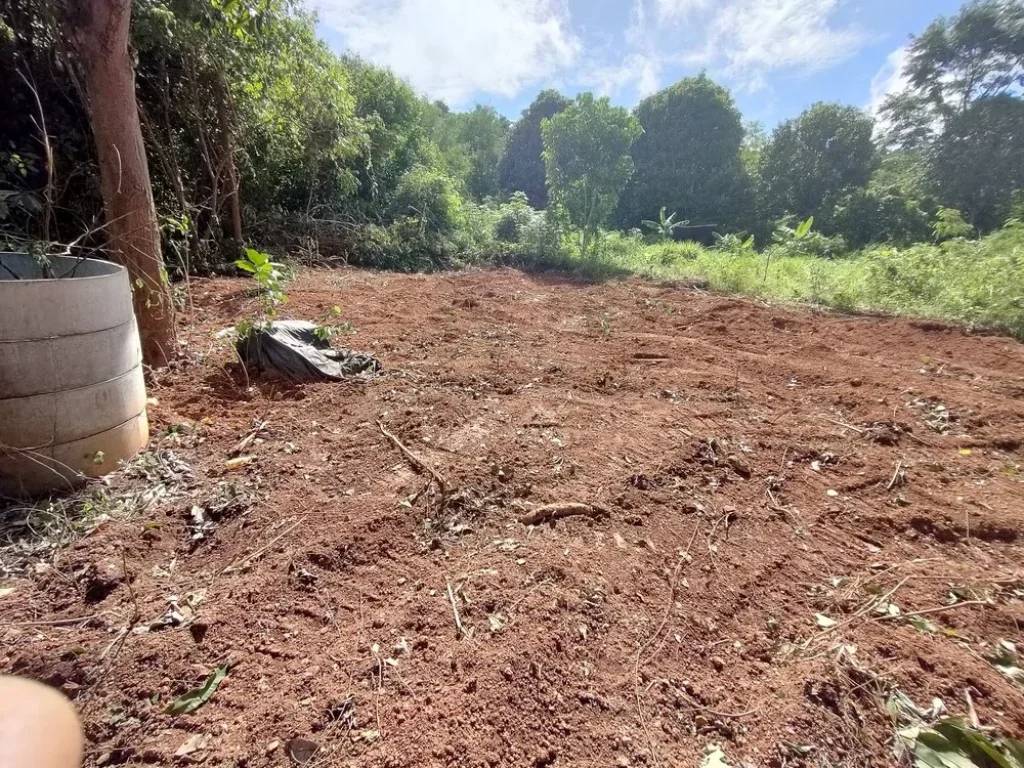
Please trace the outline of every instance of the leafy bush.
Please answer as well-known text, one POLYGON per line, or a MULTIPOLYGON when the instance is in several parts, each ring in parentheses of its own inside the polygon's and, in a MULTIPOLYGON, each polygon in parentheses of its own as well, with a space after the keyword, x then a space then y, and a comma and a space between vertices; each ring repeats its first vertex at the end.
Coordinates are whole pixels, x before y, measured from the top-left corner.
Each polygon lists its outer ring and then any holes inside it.
POLYGON ((813 230, 814 217, 812 216, 795 226, 790 227, 791 217, 785 217, 777 223, 773 237, 774 244, 770 249, 772 253, 782 256, 814 256, 832 258, 842 255, 848 250, 845 240, 839 236, 830 237, 813 230))
POLYGON ((530 205, 525 193, 516 191, 509 203, 501 206, 498 219, 494 228, 494 235, 497 240, 507 243, 520 243, 525 229, 532 224, 538 215, 530 205))
POLYGON ((942 207, 937 213, 933 229, 935 240, 939 241, 967 237, 973 233, 974 227, 965 220, 962 213, 957 209, 942 207))
POLYGON ((698 243, 690 241, 680 241, 678 242, 666 242, 653 245, 647 248, 648 260, 667 266, 682 261, 691 261, 706 253, 706 248, 698 243))
POLYGON ((460 224, 462 201, 451 177, 443 172, 417 164, 409 169, 399 180, 391 207, 391 212, 397 223, 405 219, 411 220, 401 225, 404 229, 418 221, 426 232, 442 235, 454 232, 460 224))
POLYGON ((842 236, 852 247, 862 247, 871 243, 890 243, 900 245, 926 240, 930 233, 929 217, 916 201, 907 198, 894 189, 882 191, 859 189, 842 196, 834 206, 828 225, 823 229, 829 234, 842 236))

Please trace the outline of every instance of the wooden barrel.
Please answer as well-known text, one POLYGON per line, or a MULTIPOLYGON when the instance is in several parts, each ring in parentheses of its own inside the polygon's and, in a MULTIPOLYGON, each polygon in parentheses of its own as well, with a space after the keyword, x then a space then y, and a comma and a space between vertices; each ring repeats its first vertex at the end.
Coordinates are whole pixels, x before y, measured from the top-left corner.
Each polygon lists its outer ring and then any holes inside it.
POLYGON ((31 495, 73 487, 87 479, 113 471, 120 461, 134 456, 148 441, 146 399, 140 349, 128 275, 123 267, 104 261, 66 257, 51 258, 47 268, 28 255, 0 253, 0 495, 31 495))

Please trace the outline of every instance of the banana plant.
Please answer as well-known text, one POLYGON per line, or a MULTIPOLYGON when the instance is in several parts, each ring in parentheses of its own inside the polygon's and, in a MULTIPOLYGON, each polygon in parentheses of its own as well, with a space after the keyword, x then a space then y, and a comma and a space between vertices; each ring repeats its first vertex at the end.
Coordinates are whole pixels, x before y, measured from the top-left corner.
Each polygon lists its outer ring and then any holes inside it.
POLYGON ((642 225, 648 229, 656 233, 661 240, 665 241, 671 239, 675 231, 689 224, 689 220, 676 221, 677 211, 666 217, 666 207, 661 207, 659 214, 659 221, 647 220, 643 220, 642 225))

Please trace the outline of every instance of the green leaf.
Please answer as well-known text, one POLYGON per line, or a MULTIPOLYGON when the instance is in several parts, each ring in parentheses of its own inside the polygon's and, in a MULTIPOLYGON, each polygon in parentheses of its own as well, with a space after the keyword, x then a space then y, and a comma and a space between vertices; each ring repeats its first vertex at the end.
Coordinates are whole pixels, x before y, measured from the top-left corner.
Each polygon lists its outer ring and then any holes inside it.
POLYGON ((242 259, 234 261, 235 266, 240 269, 251 274, 255 274, 257 270, 254 266, 247 261, 242 259))
POLYGON ((163 712, 173 716, 191 713, 203 706, 214 694, 229 671, 229 666, 218 666, 210 675, 202 686, 187 692, 175 700, 163 712))
POLYGON ((269 262, 271 257, 267 254, 251 248, 245 248, 247 259, 256 265, 261 265, 269 262))
POLYGON ((795 231, 794 236, 797 239, 803 239, 810 231, 813 225, 814 219, 814 215, 810 216, 799 225, 795 231))

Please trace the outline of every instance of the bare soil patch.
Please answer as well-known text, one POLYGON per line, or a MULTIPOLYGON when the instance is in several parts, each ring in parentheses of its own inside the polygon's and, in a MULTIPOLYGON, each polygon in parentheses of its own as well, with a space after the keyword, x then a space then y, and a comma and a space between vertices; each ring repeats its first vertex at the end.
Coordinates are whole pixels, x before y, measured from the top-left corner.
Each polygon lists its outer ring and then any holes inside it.
POLYGON ((1010 339, 887 319, 816 314, 633 280, 595 285, 505 271, 427 277, 320 270, 303 274, 291 285, 283 316, 313 319, 338 304, 357 330, 334 341, 375 353, 387 371, 374 381, 300 385, 246 378, 214 334, 252 309, 242 280, 195 281, 182 363, 152 377, 152 452, 113 477, 97 498, 135 498, 53 557, 8 559, 0 606, 0 671, 39 678, 65 690, 84 714, 89 742, 87 765, 337 766, 697 766, 708 743, 720 744, 733 765, 891 766, 893 726, 881 703, 897 687, 922 706, 939 696, 953 712, 965 712, 968 691, 981 721, 1019 739, 1024 733, 1024 694, 986 660, 998 641, 1024 642, 1024 474, 1024 346, 1010 339), (205 705, 187 716, 163 714, 168 704, 228 663, 231 670, 205 705))

